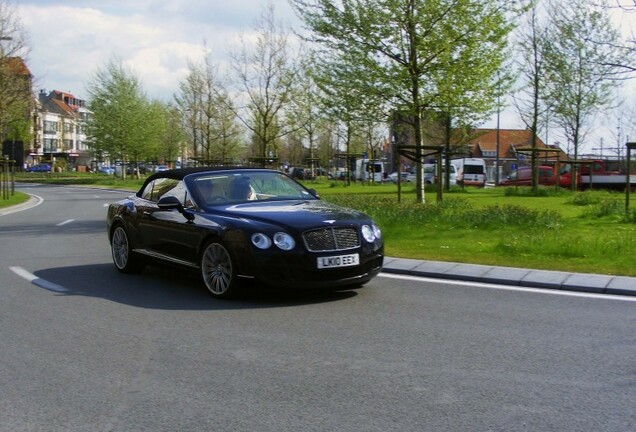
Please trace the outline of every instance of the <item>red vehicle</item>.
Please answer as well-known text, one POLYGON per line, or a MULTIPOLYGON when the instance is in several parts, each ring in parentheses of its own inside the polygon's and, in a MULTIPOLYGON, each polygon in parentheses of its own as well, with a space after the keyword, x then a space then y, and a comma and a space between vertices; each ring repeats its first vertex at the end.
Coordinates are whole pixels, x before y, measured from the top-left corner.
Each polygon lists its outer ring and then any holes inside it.
MULTIPOLYGON (((558 175, 555 171, 555 167, 546 165, 537 166, 538 172, 538 184, 549 186, 554 185, 558 182, 561 187, 569 187, 570 183, 570 177, 565 177, 562 175, 558 175)), ((532 185, 532 170, 530 166, 522 166, 500 181, 500 185, 505 186, 528 186, 532 185)))
MULTIPOLYGON (((582 190, 591 189, 600 189, 625 190, 627 176, 624 166, 624 162, 598 159, 594 159, 578 161, 577 188, 582 190)), ((562 164, 561 175, 566 181, 569 186, 571 183, 572 171, 573 165, 569 163, 562 164)), ((630 174, 629 184, 632 190, 636 189, 636 174, 630 174)))
MULTIPOLYGON (((626 174, 619 161, 589 160, 577 162, 578 168, 577 178, 576 181, 577 189, 583 190, 590 189, 602 189, 625 190, 626 174)), ((564 163, 560 165, 559 173, 557 174, 555 166, 544 165, 538 166, 539 184, 548 186, 558 184, 564 188, 571 188, 572 181, 573 163, 564 163)), ((521 166, 500 182, 500 185, 508 186, 517 185, 526 185, 528 186, 532 184, 532 172, 530 166, 521 166)), ((630 186, 632 190, 636 190, 636 174, 630 174, 630 186)))

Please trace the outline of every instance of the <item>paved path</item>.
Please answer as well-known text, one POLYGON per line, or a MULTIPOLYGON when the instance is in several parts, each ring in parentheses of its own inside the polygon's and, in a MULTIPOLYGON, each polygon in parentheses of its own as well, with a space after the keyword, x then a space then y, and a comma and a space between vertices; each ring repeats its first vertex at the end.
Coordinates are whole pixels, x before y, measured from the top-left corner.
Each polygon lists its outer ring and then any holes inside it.
POLYGON ((636 277, 629 277, 606 275, 574 273, 555 271, 539 270, 446 262, 431 261, 385 257, 383 272, 390 273, 436 278, 468 281, 562 290, 623 295, 636 296, 636 277))

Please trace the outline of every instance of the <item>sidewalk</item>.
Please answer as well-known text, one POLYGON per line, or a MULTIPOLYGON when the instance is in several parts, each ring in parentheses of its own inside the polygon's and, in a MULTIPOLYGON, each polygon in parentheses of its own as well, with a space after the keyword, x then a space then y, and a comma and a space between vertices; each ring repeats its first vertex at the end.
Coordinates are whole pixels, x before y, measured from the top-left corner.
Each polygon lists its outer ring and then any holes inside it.
POLYGON ((383 272, 397 274, 453 280, 457 280, 537 288, 596 293, 636 296, 636 277, 629 277, 541 270, 456 263, 385 257, 383 272))

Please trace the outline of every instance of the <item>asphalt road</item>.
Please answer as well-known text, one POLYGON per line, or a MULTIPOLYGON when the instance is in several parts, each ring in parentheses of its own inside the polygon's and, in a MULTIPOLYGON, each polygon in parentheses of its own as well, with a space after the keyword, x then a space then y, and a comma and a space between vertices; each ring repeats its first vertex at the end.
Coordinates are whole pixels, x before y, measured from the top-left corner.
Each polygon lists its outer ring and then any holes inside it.
POLYGON ((534 290, 381 275, 359 291, 324 295, 250 292, 235 301, 214 301, 198 283, 195 275, 167 269, 150 269, 136 276, 120 275, 112 265, 105 230, 105 204, 125 194, 91 189, 36 186, 20 189, 43 198, 42 203, 28 210, 0 216, 0 431, 440 431, 636 431, 636 298, 534 290))

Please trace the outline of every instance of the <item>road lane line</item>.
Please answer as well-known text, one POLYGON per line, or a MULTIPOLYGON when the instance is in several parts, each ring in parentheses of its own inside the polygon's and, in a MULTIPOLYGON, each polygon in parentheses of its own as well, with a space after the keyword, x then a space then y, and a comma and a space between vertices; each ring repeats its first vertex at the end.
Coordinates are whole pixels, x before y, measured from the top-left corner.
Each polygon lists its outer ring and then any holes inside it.
POLYGON ((19 276, 27 280, 35 285, 53 292, 63 293, 70 292, 67 288, 48 281, 44 279, 38 277, 30 273, 24 269, 20 267, 10 267, 10 270, 19 276))
POLYGON ((525 287, 506 285, 489 284, 487 283, 441 279, 415 276, 384 273, 380 273, 378 277, 406 280, 421 282, 428 282, 436 284, 441 284, 477 287, 481 288, 503 290, 556 295, 597 299, 636 302, 636 297, 632 296, 625 296, 610 294, 589 293, 561 290, 525 287))
POLYGON ((70 219, 66 220, 57 224, 56 226, 62 226, 72 222, 76 220, 74 219, 70 219))

